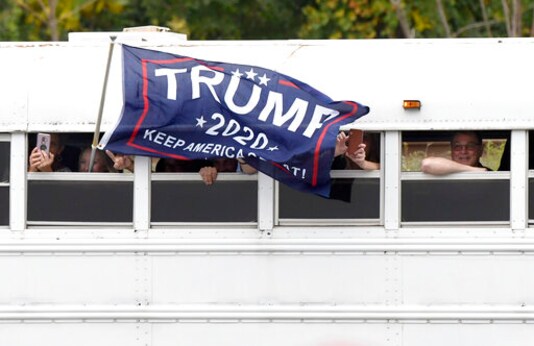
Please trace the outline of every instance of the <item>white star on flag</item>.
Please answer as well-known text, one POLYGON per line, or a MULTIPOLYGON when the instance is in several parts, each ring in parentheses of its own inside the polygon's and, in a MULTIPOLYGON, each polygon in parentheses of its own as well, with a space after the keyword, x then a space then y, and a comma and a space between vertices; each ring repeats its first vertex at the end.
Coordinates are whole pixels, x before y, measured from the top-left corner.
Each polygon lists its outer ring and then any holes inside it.
POLYGON ((267 86, 267 82, 270 81, 270 78, 267 77, 265 73, 264 74, 264 75, 260 77, 259 78, 259 82, 260 80, 259 84, 262 85, 263 83, 263 85, 267 86))
POLYGON ((255 77, 258 74, 253 71, 253 68, 251 68, 250 71, 246 71, 247 79, 250 79, 254 81, 255 77))
POLYGON ((273 151, 278 150, 280 149, 276 146, 272 147, 269 147, 267 150, 269 151, 273 151))
POLYGON ((240 72, 239 69, 236 69, 236 70, 232 72, 232 75, 238 78, 241 78, 243 75, 244 74, 240 72))
POLYGON ((208 121, 204 120, 203 116, 200 116, 200 118, 196 118, 197 122, 196 127, 200 127, 203 128, 203 125, 208 121))

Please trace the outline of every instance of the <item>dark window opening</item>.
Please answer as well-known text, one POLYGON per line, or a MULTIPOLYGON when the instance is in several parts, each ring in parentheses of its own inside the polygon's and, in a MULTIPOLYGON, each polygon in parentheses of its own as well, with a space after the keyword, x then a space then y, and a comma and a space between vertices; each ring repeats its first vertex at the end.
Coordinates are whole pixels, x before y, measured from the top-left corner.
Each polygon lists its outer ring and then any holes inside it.
POLYGON ((323 198, 312 194, 298 191, 279 183, 279 219, 380 219, 380 178, 334 178, 332 184, 331 195, 330 199, 323 198))
POLYGON ((151 202, 151 222, 182 222, 186 223, 193 222, 257 222, 257 181, 232 181, 218 180, 214 185, 206 186, 202 181, 153 181, 151 191, 152 195, 151 202))
POLYGON ((8 184, 10 180, 10 142, 0 142, 0 183, 7 184, 0 187, 0 225, 4 226, 9 224, 9 212, 10 208, 9 203, 9 186, 8 184))
POLYGON ((9 187, 7 186, 2 186, 4 187, 0 187, 0 225, 2 226, 9 225, 9 187))
POLYGON ((0 142, 0 184, 1 182, 5 183, 9 182, 10 168, 10 142, 0 142))
POLYGON ((133 222, 133 182, 77 181, 51 181, 29 180, 28 185, 28 206, 27 211, 28 221, 61 222, 133 222))
POLYGON ((454 180, 441 179, 437 180, 408 180, 402 182, 402 222, 469 222, 473 221, 504 222, 510 221, 510 184, 508 180, 495 180, 491 179, 477 180, 454 180))

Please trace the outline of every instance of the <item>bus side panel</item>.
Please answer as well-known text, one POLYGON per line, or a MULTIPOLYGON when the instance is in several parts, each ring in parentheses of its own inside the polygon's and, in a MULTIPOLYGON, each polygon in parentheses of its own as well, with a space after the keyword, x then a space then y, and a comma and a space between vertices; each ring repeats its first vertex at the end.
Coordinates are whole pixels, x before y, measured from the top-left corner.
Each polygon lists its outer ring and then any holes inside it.
POLYGON ((138 300, 138 280, 141 275, 138 262, 135 256, 105 256, 96 254, 85 256, 69 254, 71 255, 27 255, 21 256, 13 255, 5 255, 0 262, 0 277, 9 279, 0 286, 0 304, 135 304, 138 300))
POLYGON ((386 301, 385 286, 387 276, 386 257, 354 255, 291 255, 287 254, 267 255, 206 255, 192 255, 172 257, 168 256, 158 256, 153 258, 153 304, 175 303, 179 304, 194 303, 234 303, 251 304, 274 303, 326 303, 381 304, 386 301))
POLYGON ((403 268, 403 299, 405 304, 428 305, 455 304, 453 305, 472 304, 489 306, 496 304, 514 305, 519 308, 522 304, 534 304, 534 256, 510 255, 478 255, 429 255, 402 256, 403 268))
POLYGON ((512 324, 508 323, 498 324, 458 324, 448 323, 446 324, 412 324, 403 326, 403 341, 402 345, 411 346, 426 346, 430 345, 435 346, 470 346, 474 345, 495 346, 509 345, 520 346, 531 346, 534 339, 534 329, 531 324, 512 324))
POLYGON ((280 321, 272 323, 191 323, 178 325, 164 324, 153 325, 153 334, 154 346, 167 346, 184 345, 207 346, 219 345, 230 346, 246 345, 263 346, 382 346, 390 345, 387 340, 393 334, 390 329, 396 328, 384 323, 380 324, 346 323, 331 323, 320 321, 311 323, 285 322, 280 321))
POLYGON ((130 346, 141 345, 140 338, 142 334, 138 326, 132 323, 83 323, 79 322, 73 323, 42 323, 0 323, 0 346, 74 346, 130 346))
POLYGON ((224 346, 254 345, 259 346, 384 346, 399 344, 413 346, 470 346, 474 345, 497 346, 505 345, 530 346, 534 337, 534 328, 528 324, 432 324, 428 323, 416 324, 407 323, 399 325, 381 322, 377 323, 332 323, 321 321, 310 323, 301 323, 288 321, 267 323, 207 323, 100 323, 28 323, 22 324, 4 323, 0 324, 1 345, 32 346, 36 345, 49 346, 97 346, 130 346, 141 345, 164 346, 186 345, 205 346, 219 345, 224 346))

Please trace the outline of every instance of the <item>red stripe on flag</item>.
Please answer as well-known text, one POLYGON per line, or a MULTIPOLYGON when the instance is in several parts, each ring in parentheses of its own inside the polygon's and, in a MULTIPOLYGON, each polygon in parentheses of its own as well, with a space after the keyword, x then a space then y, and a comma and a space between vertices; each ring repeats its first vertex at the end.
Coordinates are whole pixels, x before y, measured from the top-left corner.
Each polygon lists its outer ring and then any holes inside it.
POLYGON ((301 89, 298 86, 291 82, 286 80, 281 80, 283 79, 279 80, 279 84, 286 86, 292 87, 297 89, 301 89))
MULTIPOLYGON (((145 119, 149 109, 148 87, 147 63, 164 64, 168 64, 187 61, 194 60, 191 58, 177 58, 175 59, 159 60, 141 59, 142 70, 142 74, 143 86, 142 90, 143 104, 143 111, 137 123, 133 130, 129 140, 128 139, 127 145, 150 152, 157 153, 161 153, 152 149, 135 144, 134 145, 134 141, 144 120, 145 119)), ((186 158, 176 155, 176 158, 184 159, 186 158)))

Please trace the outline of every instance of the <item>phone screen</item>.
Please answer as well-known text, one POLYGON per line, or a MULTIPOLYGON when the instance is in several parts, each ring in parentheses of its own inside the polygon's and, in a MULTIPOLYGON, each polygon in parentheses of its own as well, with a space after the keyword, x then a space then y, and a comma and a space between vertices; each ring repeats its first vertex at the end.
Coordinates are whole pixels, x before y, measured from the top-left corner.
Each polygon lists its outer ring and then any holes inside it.
POLYGON ((41 150, 46 152, 48 154, 50 150, 50 143, 51 139, 50 138, 50 134, 42 133, 38 133, 37 136, 36 146, 41 150))

